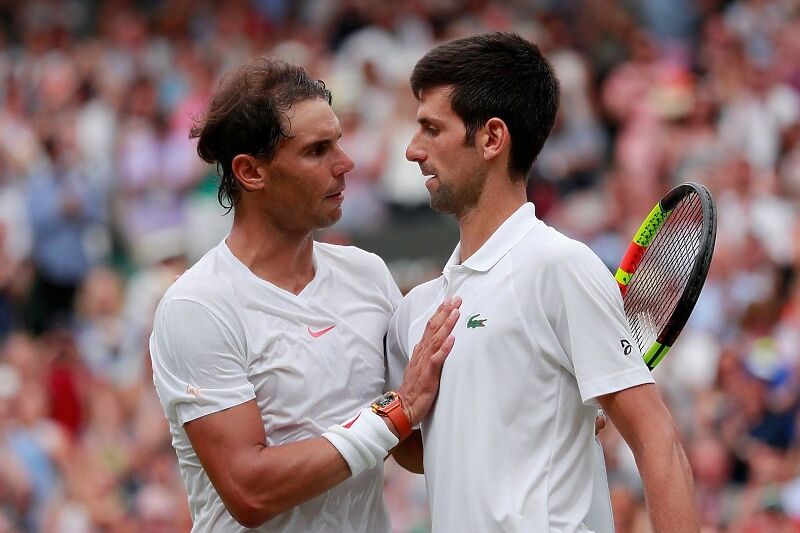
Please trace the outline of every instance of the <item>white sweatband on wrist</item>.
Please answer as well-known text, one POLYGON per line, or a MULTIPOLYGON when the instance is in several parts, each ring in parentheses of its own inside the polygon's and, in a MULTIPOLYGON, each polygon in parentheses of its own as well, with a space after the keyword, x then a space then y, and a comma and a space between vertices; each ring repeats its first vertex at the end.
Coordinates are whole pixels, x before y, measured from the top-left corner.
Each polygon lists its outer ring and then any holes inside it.
POLYGON ((355 416, 343 424, 331 426, 322 436, 331 442, 343 457, 349 466, 353 477, 383 461, 391 449, 399 443, 398 437, 394 435, 382 418, 374 412, 367 406, 355 416))

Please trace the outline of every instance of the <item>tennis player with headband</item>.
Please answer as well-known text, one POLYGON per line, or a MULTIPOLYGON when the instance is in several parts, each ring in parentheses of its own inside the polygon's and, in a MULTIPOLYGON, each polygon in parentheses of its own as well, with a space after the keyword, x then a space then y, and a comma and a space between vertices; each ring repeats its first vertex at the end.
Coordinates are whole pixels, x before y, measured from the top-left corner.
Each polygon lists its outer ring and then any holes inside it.
MULTIPOLYGON (((556 118, 559 90, 553 70, 535 45, 514 34, 493 33, 452 41, 430 51, 415 65, 410 84, 418 102, 418 129, 407 149, 407 158, 420 165, 434 210, 457 217, 461 239, 439 278, 413 289, 398 307, 387 335, 388 354, 414 362, 413 346, 424 337, 426 319, 443 300, 458 293, 463 299, 460 321, 454 329, 455 345, 444 366, 437 403, 422 424, 425 472, 434 533, 461 531, 563 533, 613 530, 613 524, 600 522, 590 511, 597 456, 593 451, 593 427, 599 404, 633 451, 643 481, 650 520, 656 533, 699 531, 691 473, 670 415, 638 350, 634 349, 618 288, 611 273, 586 246, 566 237, 539 220, 526 197, 526 177, 556 118)), ((397 374, 389 382, 401 383, 397 374)))
POLYGON ((436 395, 442 365, 454 343, 450 331, 459 317, 459 298, 449 298, 433 312, 397 392, 384 393, 388 368, 402 368, 403 361, 384 358, 384 339, 391 316, 402 296, 379 257, 356 248, 315 243, 311 233, 340 219, 345 175, 354 165, 338 143, 342 130, 330 106, 332 96, 322 83, 310 79, 301 67, 261 58, 234 70, 224 78, 204 117, 192 130, 201 158, 217 165, 220 175, 220 202, 229 202, 235 214, 229 236, 178 279, 166 293, 157 309, 150 346, 155 385, 168 420, 190 504, 194 532, 227 532, 240 531, 389 533, 390 526, 382 495, 384 459, 392 449, 399 463, 418 468, 405 458, 418 459, 419 440, 408 436, 426 415, 436 395))

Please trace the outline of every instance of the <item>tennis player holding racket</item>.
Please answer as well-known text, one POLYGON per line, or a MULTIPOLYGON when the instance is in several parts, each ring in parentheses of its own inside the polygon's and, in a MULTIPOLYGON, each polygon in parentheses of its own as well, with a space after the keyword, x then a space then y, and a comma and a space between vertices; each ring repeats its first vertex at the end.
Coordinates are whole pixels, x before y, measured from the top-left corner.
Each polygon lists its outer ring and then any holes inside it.
MULTIPOLYGON (((407 159, 418 163, 426 178, 432 209, 457 217, 461 239, 440 277, 411 291, 394 314, 387 340, 390 354, 411 359, 413 346, 422 336, 426 319, 442 299, 457 293, 463 298, 460 320, 452 332, 457 341, 444 366, 437 403, 423 423, 424 461, 434 532, 586 532, 597 456, 593 452, 594 419, 600 405, 633 451, 643 482, 650 518, 655 532, 699 532, 691 472, 671 418, 630 331, 618 285, 600 260, 586 246, 565 237, 536 218, 533 204, 526 203, 525 177, 553 126, 558 104, 558 85, 552 69, 535 46, 514 34, 494 33, 448 42, 432 50, 417 63, 411 77, 411 87, 419 102, 417 131, 407 149, 407 159)), ((614 525, 602 524, 604 532, 614 525)))

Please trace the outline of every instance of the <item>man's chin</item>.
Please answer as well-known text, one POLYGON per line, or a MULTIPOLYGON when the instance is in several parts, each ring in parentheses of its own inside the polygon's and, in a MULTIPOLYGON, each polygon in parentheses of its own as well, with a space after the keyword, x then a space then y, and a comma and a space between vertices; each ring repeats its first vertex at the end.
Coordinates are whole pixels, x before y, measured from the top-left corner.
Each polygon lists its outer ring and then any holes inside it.
POLYGON ((443 202, 441 198, 433 195, 430 198, 429 204, 432 211, 441 214, 449 215, 454 213, 454 211, 450 205, 449 206, 447 202, 443 202))
POLYGON ((335 210, 328 214, 318 222, 318 230, 326 229, 332 226, 338 222, 342 217, 343 213, 341 207, 337 207, 335 210))

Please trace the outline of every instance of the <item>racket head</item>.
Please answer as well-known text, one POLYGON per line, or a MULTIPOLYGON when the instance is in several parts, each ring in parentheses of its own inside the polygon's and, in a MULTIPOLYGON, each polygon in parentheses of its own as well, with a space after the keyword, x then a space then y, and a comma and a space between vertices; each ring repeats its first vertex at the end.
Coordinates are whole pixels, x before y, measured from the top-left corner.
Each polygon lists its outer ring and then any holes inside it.
POLYGON ((703 287, 713 254, 716 235, 716 208, 710 192, 702 185, 689 182, 675 187, 658 202, 639 228, 620 264, 615 276, 619 284, 632 334, 642 351, 645 362, 651 370, 661 361, 676 340, 689 318, 703 287))

